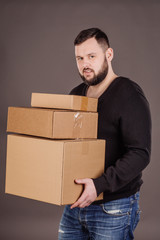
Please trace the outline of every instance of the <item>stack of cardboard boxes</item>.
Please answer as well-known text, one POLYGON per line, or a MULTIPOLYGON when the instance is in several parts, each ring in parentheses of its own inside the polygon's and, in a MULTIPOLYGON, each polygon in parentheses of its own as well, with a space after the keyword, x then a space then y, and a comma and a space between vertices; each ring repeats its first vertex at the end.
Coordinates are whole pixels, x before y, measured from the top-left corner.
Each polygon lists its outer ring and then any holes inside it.
MULTIPOLYGON (((83 186, 75 184, 74 180, 80 178, 95 178, 101 175, 104 170, 105 148, 105 141, 97 139, 97 125, 98 121, 97 104, 97 99, 79 96, 32 93, 31 108, 13 107, 9 107, 8 114, 7 131, 17 134, 9 134, 7 140, 6 184, 5 185, 5 192, 16 195, 46 202, 59 205, 71 204, 77 200, 83 191, 83 186)), ((98 196, 97 200, 103 199, 103 194, 98 196)))

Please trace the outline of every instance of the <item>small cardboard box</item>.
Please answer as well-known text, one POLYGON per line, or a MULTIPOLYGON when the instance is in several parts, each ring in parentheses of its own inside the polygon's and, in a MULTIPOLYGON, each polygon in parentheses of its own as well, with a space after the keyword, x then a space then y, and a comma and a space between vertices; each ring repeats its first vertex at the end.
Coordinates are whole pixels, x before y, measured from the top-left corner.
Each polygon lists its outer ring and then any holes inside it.
POLYGON ((52 94, 36 93, 32 93, 31 102, 31 106, 34 107, 53 108, 73 110, 80 111, 84 111, 97 112, 97 106, 98 100, 95 98, 89 98, 84 96, 70 95, 52 94))
POLYGON ((8 107, 8 114, 7 131, 17 133, 44 137, 48 138, 63 139, 86 138, 97 138, 98 113, 80 112, 67 111, 63 110, 34 108, 8 107))
MULTIPOLYGON (((104 171, 105 147, 105 140, 56 140, 39 138, 19 135, 8 135, 7 144, 7 152, 6 175, 5 192, 7 193, 45 202, 59 205, 72 204, 78 199, 82 192, 83 186, 81 185, 75 184, 74 180, 78 178, 95 178, 100 176, 104 171)), ((97 200, 103 199, 103 194, 99 194, 97 200)))

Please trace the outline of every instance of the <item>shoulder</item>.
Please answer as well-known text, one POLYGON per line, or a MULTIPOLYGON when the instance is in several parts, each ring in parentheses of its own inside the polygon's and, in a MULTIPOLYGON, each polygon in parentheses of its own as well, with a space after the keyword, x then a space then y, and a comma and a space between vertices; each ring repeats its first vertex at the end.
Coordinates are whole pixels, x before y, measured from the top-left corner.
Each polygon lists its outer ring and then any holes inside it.
POLYGON ((141 87, 134 81, 126 77, 120 77, 119 86, 120 84, 121 88, 129 91, 142 91, 141 87))
POLYGON ((123 95, 126 100, 126 98, 128 99, 135 98, 133 99, 137 98, 142 99, 146 101, 147 101, 147 100, 143 91, 139 84, 134 81, 130 79, 125 77, 121 77, 119 83, 119 90, 122 97, 123 95))
POLYGON ((132 80, 131 80, 128 78, 121 78, 121 80, 119 82, 119 88, 117 88, 118 96, 117 108, 117 112, 126 119, 130 119, 131 118, 135 119, 136 117, 138 120, 139 116, 141 118, 143 118, 144 115, 147 118, 149 118, 150 114, 150 108, 149 103, 141 87, 137 83, 132 80))
POLYGON ((86 85, 83 83, 81 83, 81 84, 72 89, 69 94, 72 95, 85 95, 85 93, 86 85))

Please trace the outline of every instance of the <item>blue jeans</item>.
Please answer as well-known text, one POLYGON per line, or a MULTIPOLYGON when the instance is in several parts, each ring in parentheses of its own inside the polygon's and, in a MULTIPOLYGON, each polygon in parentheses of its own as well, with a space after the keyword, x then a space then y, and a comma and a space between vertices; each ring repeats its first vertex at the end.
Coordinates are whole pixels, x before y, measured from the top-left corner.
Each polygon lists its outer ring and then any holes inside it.
POLYGON ((127 198, 111 201, 103 204, 95 205, 91 205, 87 207, 83 208, 78 208, 70 209, 70 205, 65 206, 64 213, 63 213, 59 228, 59 240, 120 240, 129 240, 134 239, 133 231, 134 231, 140 219, 139 200, 139 191, 137 193, 127 198))

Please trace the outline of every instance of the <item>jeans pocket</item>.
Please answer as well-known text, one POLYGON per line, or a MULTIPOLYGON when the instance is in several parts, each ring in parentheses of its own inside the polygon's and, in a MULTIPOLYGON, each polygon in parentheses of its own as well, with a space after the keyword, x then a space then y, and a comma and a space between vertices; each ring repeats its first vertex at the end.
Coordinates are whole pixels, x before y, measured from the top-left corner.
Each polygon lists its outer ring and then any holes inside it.
POLYGON ((130 207, 126 205, 124 206, 118 205, 120 206, 116 205, 118 206, 109 206, 106 204, 101 204, 104 214, 105 213, 109 216, 113 216, 118 217, 128 215, 130 215, 130 207))

